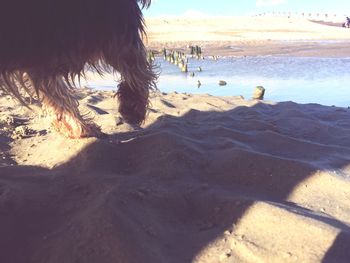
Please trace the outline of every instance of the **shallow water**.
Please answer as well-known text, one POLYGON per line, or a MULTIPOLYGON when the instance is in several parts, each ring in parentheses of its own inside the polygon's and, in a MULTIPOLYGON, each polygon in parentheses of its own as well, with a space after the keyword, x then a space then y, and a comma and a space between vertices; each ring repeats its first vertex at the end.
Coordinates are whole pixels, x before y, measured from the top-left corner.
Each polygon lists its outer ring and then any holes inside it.
MULTIPOLYGON (((167 62, 161 58, 157 58, 155 62, 161 72, 157 87, 163 92, 168 92, 207 93, 212 95, 229 96, 243 95, 246 99, 251 98, 255 86, 262 85, 266 90, 265 99, 276 101, 294 101, 300 103, 317 103, 325 105, 333 105, 346 107, 350 106, 350 58, 284 57, 279 57, 268 56, 264 57, 238 57, 222 58, 217 61, 207 58, 203 60, 189 59, 189 72, 195 72, 195 76, 191 77, 189 74, 181 73, 178 67, 167 62), (221 79, 227 82, 227 86, 219 86, 218 83, 221 79), (202 84, 201 88, 197 88, 197 83, 198 79, 202 84), (202 73, 197 70, 199 66, 203 69, 202 73)), ((103 89, 114 88, 116 85, 112 78, 101 81, 89 81, 86 85, 103 89)))

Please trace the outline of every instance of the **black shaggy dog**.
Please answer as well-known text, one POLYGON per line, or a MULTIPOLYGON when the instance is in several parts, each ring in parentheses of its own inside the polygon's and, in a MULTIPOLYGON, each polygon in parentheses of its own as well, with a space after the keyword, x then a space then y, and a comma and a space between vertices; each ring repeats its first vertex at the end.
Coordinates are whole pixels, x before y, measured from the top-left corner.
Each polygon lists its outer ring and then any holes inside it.
POLYGON ((121 81, 118 87, 119 110, 126 122, 139 124, 143 122, 145 118, 149 100, 149 91, 156 88, 155 83, 156 75, 152 72, 152 67, 147 61, 145 48, 142 39, 144 33, 144 22, 141 9, 150 5, 151 0, 1 0, 0 11, 0 89, 11 94, 24 104, 26 103, 22 96, 24 90, 31 96, 35 95, 39 97, 44 108, 53 118, 53 125, 60 132, 68 137, 75 138, 99 135, 100 129, 89 120, 84 118, 79 114, 77 101, 74 95, 74 80, 84 76, 86 70, 93 69, 100 73, 111 69, 119 72, 121 76, 121 81))

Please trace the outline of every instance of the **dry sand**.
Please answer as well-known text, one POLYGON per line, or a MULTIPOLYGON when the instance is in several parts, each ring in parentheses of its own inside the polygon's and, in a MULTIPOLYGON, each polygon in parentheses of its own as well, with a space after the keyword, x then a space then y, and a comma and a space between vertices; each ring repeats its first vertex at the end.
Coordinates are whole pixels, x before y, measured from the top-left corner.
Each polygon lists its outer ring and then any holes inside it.
POLYGON ((53 131, 38 107, 34 105, 33 112, 21 106, 7 95, 0 95, 0 262, 9 263, 109 263, 120 262, 125 263, 248 262, 337 262, 349 262, 350 252, 350 109, 324 106, 313 104, 303 105, 290 102, 279 103, 251 101, 238 97, 218 97, 203 95, 153 93, 150 114, 142 128, 131 127, 120 120, 112 92, 84 89, 79 91, 81 110, 89 113, 109 136, 102 139, 95 138, 76 140, 65 139, 53 131))
POLYGON ((318 105, 301 105, 291 102, 279 103, 248 101, 238 97, 215 97, 207 95, 171 94, 153 94, 152 109, 143 129, 136 130, 125 124, 115 125, 119 121, 112 93, 84 90, 80 92, 82 110, 92 109, 96 121, 110 137, 102 139, 67 140, 51 131, 44 117, 38 117, 6 96, 0 98, 1 123, 0 214, 0 262, 200 262, 322 262, 348 262, 350 240, 350 110, 318 105), (30 131, 21 136, 18 131, 27 129, 14 128, 24 126, 30 131), (5 123, 7 117, 14 117, 14 122, 5 123))
POLYGON ((146 20, 148 31, 148 40, 147 45, 152 49, 160 49, 164 47, 171 48, 179 48, 186 49, 186 45, 200 45, 207 55, 236 56, 279 55, 306 56, 324 56, 328 57, 343 56, 349 56, 350 52, 350 29, 346 28, 323 25, 303 18, 273 17, 233 17, 231 18, 196 18, 192 19, 186 18, 169 18, 165 19, 155 18, 146 20))

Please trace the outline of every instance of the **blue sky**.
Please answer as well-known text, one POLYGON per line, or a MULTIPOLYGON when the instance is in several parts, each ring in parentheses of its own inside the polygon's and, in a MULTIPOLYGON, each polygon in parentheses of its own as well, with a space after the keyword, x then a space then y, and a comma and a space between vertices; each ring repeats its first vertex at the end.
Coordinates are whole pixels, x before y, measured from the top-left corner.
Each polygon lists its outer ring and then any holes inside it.
POLYGON ((332 14, 335 13, 341 15, 350 15, 350 0, 153 0, 151 7, 147 10, 144 13, 146 17, 152 17, 174 15, 198 15, 202 14, 218 16, 220 15, 229 16, 257 14, 263 12, 270 12, 274 11, 279 12, 315 12, 332 14))

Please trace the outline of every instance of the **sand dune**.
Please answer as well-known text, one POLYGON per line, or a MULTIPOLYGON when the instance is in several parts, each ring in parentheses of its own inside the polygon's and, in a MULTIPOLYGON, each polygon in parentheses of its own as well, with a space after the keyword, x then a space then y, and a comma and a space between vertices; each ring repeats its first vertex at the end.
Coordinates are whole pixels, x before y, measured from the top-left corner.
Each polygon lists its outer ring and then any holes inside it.
POLYGON ((142 130, 120 123, 111 92, 84 90, 80 92, 82 110, 94 109, 95 120, 109 136, 103 139, 66 140, 53 132, 45 121, 5 96, 0 97, 1 122, 0 215, 0 262, 107 262, 323 262, 348 262, 350 241, 350 109, 323 106, 314 104, 302 105, 291 102, 278 103, 250 101, 237 97, 215 97, 207 95, 172 94, 153 94, 152 109, 142 130), (15 127, 24 125, 31 131, 22 136, 13 134, 15 127), (14 122, 7 122, 4 116, 14 116, 14 122))

